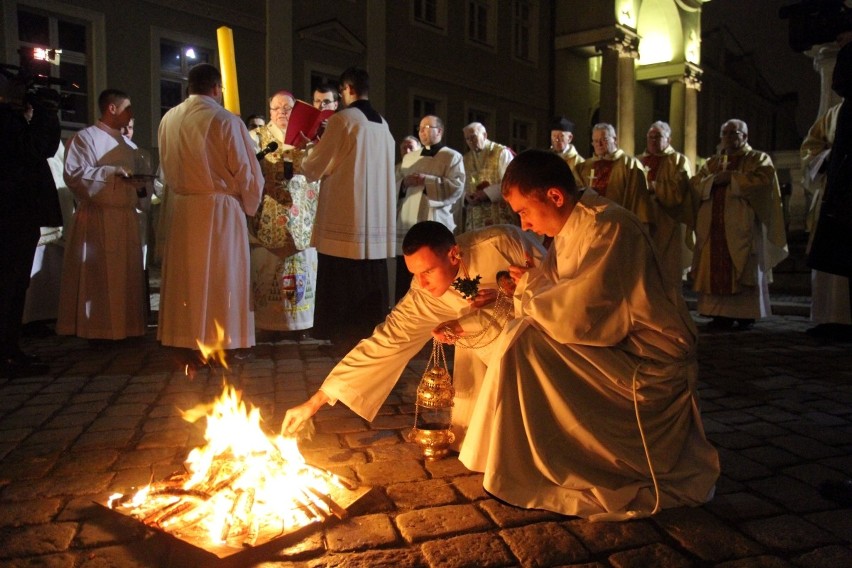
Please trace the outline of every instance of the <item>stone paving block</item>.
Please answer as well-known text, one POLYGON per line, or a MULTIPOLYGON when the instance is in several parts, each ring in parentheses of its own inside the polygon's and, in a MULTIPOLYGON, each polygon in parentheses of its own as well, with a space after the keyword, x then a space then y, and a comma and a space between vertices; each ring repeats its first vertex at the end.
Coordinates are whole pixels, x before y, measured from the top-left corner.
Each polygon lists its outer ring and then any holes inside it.
POLYGON ((694 565, 690 560, 675 550, 663 544, 656 543, 647 546, 615 553, 609 556, 608 560, 614 568, 642 568, 656 566, 668 568, 689 568, 694 565))
POLYGON ((377 430, 389 429, 400 430, 413 428, 414 420, 413 416, 401 414, 388 414, 386 415, 378 415, 370 424, 370 428, 377 430))
POLYGON ((769 518, 744 522, 741 527, 744 532, 760 543, 771 549, 793 552, 801 551, 838 543, 838 538, 802 518, 791 515, 783 515, 769 518))
POLYGON ((137 404, 111 404, 103 411, 103 415, 108 416, 130 417, 137 416, 144 416, 149 408, 148 404, 135 403, 137 404))
POLYGON ((12 527, 50 522, 55 515, 59 512, 62 504, 61 500, 57 498, 43 498, 35 500, 20 502, 0 502, 0 527, 12 527))
POLYGON ((795 565, 801 568, 810 568, 845 567, 852 566, 852 548, 837 545, 833 545, 816 549, 810 552, 801 555, 793 560, 795 565))
POLYGON ((109 471, 103 472, 89 472, 84 469, 73 475, 52 475, 44 479, 43 494, 49 497, 58 496, 78 496, 91 495, 106 491, 109 486, 111 481, 115 474, 109 471))
POLYGON ((805 459, 818 459, 838 455, 839 451, 836 449, 824 444, 813 438, 795 435, 774 437, 769 440, 772 444, 785 449, 805 459))
POLYGON ((565 519, 565 516, 555 513, 547 511, 535 509, 525 509, 502 503, 494 499, 489 499, 478 502, 477 506, 488 515, 497 526, 501 528, 508 528, 528 524, 550 521, 559 521, 565 519))
POLYGON ((127 542, 137 539, 145 530, 138 521, 128 518, 121 518, 111 515, 109 511, 104 510, 93 515, 91 520, 87 520, 81 524, 73 540, 73 548, 92 548, 127 542))
POLYGON ((51 452, 47 454, 35 456, 21 455, 20 452, 12 452, 5 457, 3 465, 0 469, 0 481, 5 482, 0 484, 8 483, 12 481, 19 482, 29 479, 41 478, 47 474, 53 467, 61 455, 61 452, 51 452))
POLYGON ((563 526, 580 539, 584 546, 594 554, 611 552, 623 549, 638 547, 662 541, 662 537, 650 520, 640 520, 629 522, 591 522, 581 519, 562 522, 563 526))
POLYGON ((316 428, 318 432, 323 433, 350 434, 364 432, 370 429, 368 423, 359 417, 355 416, 356 417, 342 418, 331 421, 320 422, 316 423, 316 428))
POLYGON ((777 425, 759 421, 750 423, 737 425, 737 429, 740 431, 746 432, 761 438, 766 438, 776 436, 790 435, 790 430, 777 425))
POLYGON ((329 527, 326 531, 326 539, 328 550, 334 552, 341 552, 383 548, 396 543, 400 540, 393 523, 386 514, 375 514, 366 516, 352 517, 342 523, 329 527))
POLYGON ((102 472, 110 469, 119 457, 119 452, 112 450, 101 450, 99 451, 91 451, 67 453, 60 458, 57 463, 52 475, 76 475, 82 472, 102 472))
MULTIPOLYGON (((175 558, 172 551, 167 544, 149 540, 144 542, 137 542, 115 546, 103 547, 79 553, 76 568, 147 568, 172 565, 175 558)), ((202 564, 189 564, 197 567, 202 564)))
POLYGON ((63 407, 57 404, 51 405, 25 406, 20 408, 8 414, 3 418, 2 425, 3 429, 28 428, 33 428, 38 427, 50 419, 51 416, 63 407))
POLYGON ((83 432, 83 426, 70 426, 66 428, 50 429, 42 428, 34 431, 32 435, 27 438, 25 444, 30 447, 41 446, 48 451, 65 451, 83 432))
POLYGON ((832 504, 823 499, 816 488, 800 481, 786 476, 779 475, 764 479, 748 481, 747 485, 755 492, 768 498, 777 503, 783 504, 786 509, 799 512, 812 512, 825 509, 832 504))
POLYGON ((717 448, 719 455, 721 470, 724 475, 739 481, 743 481, 758 478, 762 478, 771 475, 771 470, 764 465, 747 458, 740 453, 728 450, 724 448, 717 448))
MULTIPOLYGON (((849 421, 844 417, 838 416, 834 414, 830 414, 825 412, 809 412, 801 415, 801 418, 806 421, 814 424, 820 427, 827 427, 844 426, 849 424, 849 421)), ((796 419, 800 418, 797 414, 796 419)))
POLYGON ((546 522, 502 530, 498 533, 508 545, 515 556, 519 559, 522 566, 529 567, 545 567, 572 564, 584 561, 589 559, 589 553, 578 539, 558 523, 546 522))
POLYGON ((799 462, 799 457, 783 449, 772 446, 764 446, 740 449, 740 453, 744 456, 754 461, 773 469, 794 464, 799 462))
MULTIPOLYGON (((185 428, 166 430, 145 433, 137 443, 137 448, 141 449, 156 448, 186 448, 187 452, 196 445, 191 442, 191 433, 185 428)), ((132 435, 128 441, 134 437, 132 435)))
POLYGON ((703 418, 711 420, 732 427, 757 421, 755 417, 740 409, 715 412, 703 413, 703 418))
POLYGON ((327 448, 329 449, 307 450, 302 450, 302 454, 308 464, 327 469, 343 466, 352 466, 367 463, 367 455, 362 451, 357 451, 349 449, 337 448, 327 448))
POLYGON ((847 509, 820 512, 806 515, 805 518, 816 525, 833 534, 841 541, 847 544, 852 544, 852 516, 847 509))
POLYGON ((40 524, 0 531, 0 559, 22 557, 67 551, 75 532, 76 525, 72 523, 53 523, 51 524, 40 524))
POLYGON ((309 568, 429 568, 420 551, 409 549, 393 549, 387 550, 368 551, 361 553, 331 554, 305 564, 309 568))
POLYGON ((459 497, 453 488, 452 484, 442 478, 422 481, 396 484, 386 487, 388 497, 393 500, 396 507, 403 510, 413 509, 454 504, 459 502, 459 497))
POLYGON ((395 444, 400 443, 404 440, 397 431, 391 430, 365 430, 364 432, 352 433, 347 433, 342 436, 346 446, 353 448, 361 448, 367 446, 372 446, 386 444, 395 444))
POLYGON ((718 564, 713 568, 794 568, 790 562, 776 556, 762 555, 761 556, 751 557, 743 559, 733 560, 718 564))
POLYGON ((465 498, 470 501, 474 501, 489 498, 483 487, 483 475, 479 473, 471 475, 465 475, 453 478, 452 483, 461 494, 465 498))
POLYGON ((488 568, 517 565, 517 561, 511 553, 506 545, 495 533, 479 533, 423 543, 420 548, 431 568, 488 568))
POLYGON ((54 554, 29 558, 14 559, 10 559, 4 562, 4 568, 75 568, 77 563, 74 555, 67 553, 54 554))
POLYGON ((336 434, 331 434, 315 432, 309 439, 299 440, 299 446, 301 451, 307 451, 331 449, 341 449, 340 437, 336 434))
POLYGON ((367 485, 386 485, 427 479, 428 475, 421 463, 415 460, 402 460, 395 462, 390 462, 386 461, 361 464, 356 464, 354 468, 361 482, 367 485))
POLYGON ((763 548, 708 513, 698 508, 681 507, 662 511, 653 518, 657 525, 674 539, 680 546, 703 560, 716 562, 764 553, 763 548))
POLYGON ((412 443, 402 443, 394 445, 385 445, 365 448, 367 453, 370 457, 370 461, 393 461, 409 459, 422 459, 422 455, 419 447, 412 443))
POLYGON ((170 463, 176 460, 182 461, 186 457, 188 452, 184 449, 180 448, 157 447, 155 448, 137 448, 130 452, 121 453, 119 458, 113 464, 112 470, 117 470, 130 469, 142 467, 149 467, 156 464, 170 463))
POLYGON ((728 449, 735 450, 754 447, 763 445, 763 441, 757 437, 747 433, 731 429, 727 431, 708 434, 708 439, 716 446, 720 446, 728 449))
POLYGON ((480 532, 494 527, 477 508, 469 504, 443 506, 403 513, 396 517, 395 522, 403 537, 410 543, 414 543, 469 532, 480 532))
POLYGON ((441 478, 455 477, 471 473, 458 459, 453 453, 443 459, 430 461, 426 460, 425 465, 432 477, 441 478))
POLYGON ((34 428, 15 428, 11 429, 0 429, 0 443, 6 443, 15 444, 25 439, 34 432, 34 428))
POLYGON ((703 507, 723 520, 735 522, 756 517, 763 517, 780 514, 782 510, 777 504, 756 496, 749 492, 738 492, 721 495, 716 495, 712 501, 703 507))

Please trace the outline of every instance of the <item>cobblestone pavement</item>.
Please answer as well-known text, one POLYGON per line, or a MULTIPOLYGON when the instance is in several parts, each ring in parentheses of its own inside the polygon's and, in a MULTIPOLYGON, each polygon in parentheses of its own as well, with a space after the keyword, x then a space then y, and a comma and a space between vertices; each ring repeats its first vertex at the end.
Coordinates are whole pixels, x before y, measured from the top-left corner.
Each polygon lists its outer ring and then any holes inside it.
MULTIPOLYGON (((720 451, 723 468, 715 499, 703 507, 666 510, 652 518, 624 523, 591 523, 575 518, 507 507, 482 492, 481 477, 466 470, 454 457, 427 464, 403 437, 413 422, 413 392, 426 358, 415 359, 375 421, 370 425, 340 405, 317 414, 317 435, 302 448, 307 459, 374 488, 350 509, 350 519, 316 527, 298 540, 285 540, 259 554, 250 550, 229 563, 236 566, 457 567, 515 566, 682 567, 771 568, 789 566, 815 568, 852 566, 852 513, 819 495, 819 482, 852 474, 852 359, 849 344, 821 344, 802 333, 810 325, 803 316, 785 315, 761 320, 751 331, 703 333, 699 350, 703 415, 707 432, 720 451)), ((96 347, 78 338, 29 339, 26 348, 51 361, 52 376, 0 381, 0 566, 141 567, 222 565, 96 505, 113 491, 159 479, 180 468, 189 449, 203 442, 201 426, 182 421, 178 409, 213 400, 221 391, 224 370, 206 368, 190 380, 171 353, 157 345, 152 332, 144 339, 96 347)), ((337 360, 327 347, 312 341, 258 344, 251 359, 234 362, 226 377, 261 411, 270 430, 276 430, 286 409, 312 393, 337 360)))

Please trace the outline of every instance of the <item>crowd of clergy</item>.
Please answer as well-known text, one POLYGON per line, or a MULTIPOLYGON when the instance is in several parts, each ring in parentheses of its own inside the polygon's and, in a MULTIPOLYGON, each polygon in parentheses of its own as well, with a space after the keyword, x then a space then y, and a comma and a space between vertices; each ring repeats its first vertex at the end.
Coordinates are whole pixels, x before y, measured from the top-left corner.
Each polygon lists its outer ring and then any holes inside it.
POLYGON ((55 306, 56 332, 101 342, 145 335, 148 320, 146 256, 162 263, 162 276, 157 336, 162 345, 189 351, 213 343, 239 354, 256 344, 256 330, 296 339, 308 334, 340 347, 341 360, 312 398, 287 412, 283 430, 293 432, 325 405, 341 402, 367 420, 373 420, 410 359, 432 340, 454 343, 456 449, 467 468, 484 473, 485 489, 509 503, 595 519, 627 519, 652 514, 664 507, 698 505, 711 499, 719 470, 718 456, 704 435, 697 396, 696 327, 681 294, 686 284, 698 294, 698 313, 709 318, 706 327, 744 331, 770 313, 769 290, 773 269, 787 254, 781 195, 771 158, 748 144, 748 124, 736 118, 721 124, 717 153, 694 166, 671 146, 672 128, 660 120, 648 126, 646 150, 634 157, 620 149, 614 125, 594 124, 588 159, 573 144, 575 125, 563 116, 551 121, 549 148, 519 153, 490 139, 485 124, 464 125, 465 154, 444 144, 445 122, 437 115, 422 116, 417 133, 395 142, 384 119, 369 103, 369 78, 363 70, 347 69, 338 85, 319 85, 306 105, 327 113, 313 139, 287 127, 300 101, 286 89, 269 96, 269 121, 256 114, 244 121, 221 107, 222 80, 215 67, 201 65, 190 71, 188 99, 165 114, 159 128, 160 171, 149 171, 133 141, 130 95, 112 88, 100 94, 100 120, 77 133, 53 160, 57 185, 73 196, 73 215, 68 206, 60 284, 30 291, 32 305, 55 306), (468 299, 453 286, 467 276, 477 275, 479 289, 468 299), (498 271, 511 275, 510 291, 497 287, 498 271), (511 306, 507 320, 497 317, 501 300, 511 306), (156 247, 146 254, 143 247, 156 231, 156 247), (58 300, 49 305, 36 298, 52 292, 58 300), (472 337, 493 337, 476 345, 472 337))

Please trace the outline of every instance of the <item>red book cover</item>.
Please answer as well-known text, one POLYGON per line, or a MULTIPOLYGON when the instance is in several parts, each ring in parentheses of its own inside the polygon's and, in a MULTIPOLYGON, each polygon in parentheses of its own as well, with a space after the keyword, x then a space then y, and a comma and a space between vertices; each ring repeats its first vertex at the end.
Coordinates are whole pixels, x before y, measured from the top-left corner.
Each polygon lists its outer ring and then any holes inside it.
POLYGON ((294 145, 300 140, 300 133, 304 134, 309 140, 314 140, 323 121, 327 120, 330 116, 334 114, 334 110, 319 110, 313 107, 312 105, 297 99, 289 118, 288 126, 285 135, 285 144, 294 145))

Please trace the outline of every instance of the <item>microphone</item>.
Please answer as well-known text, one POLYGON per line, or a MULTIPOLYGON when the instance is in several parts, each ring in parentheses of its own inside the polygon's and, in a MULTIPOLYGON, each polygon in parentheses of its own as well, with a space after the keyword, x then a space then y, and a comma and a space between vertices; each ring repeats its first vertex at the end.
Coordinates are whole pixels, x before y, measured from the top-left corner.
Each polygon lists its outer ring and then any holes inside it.
POLYGON ((272 141, 264 147, 261 151, 256 154, 256 159, 261 160, 267 155, 273 152, 278 149, 278 144, 276 141, 272 141))

